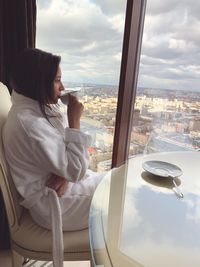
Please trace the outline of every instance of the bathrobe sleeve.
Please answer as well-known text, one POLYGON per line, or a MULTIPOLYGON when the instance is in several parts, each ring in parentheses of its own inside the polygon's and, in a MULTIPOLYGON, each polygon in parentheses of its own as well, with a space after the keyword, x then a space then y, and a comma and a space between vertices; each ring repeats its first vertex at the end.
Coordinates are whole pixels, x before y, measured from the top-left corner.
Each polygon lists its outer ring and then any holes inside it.
POLYGON ((88 148, 91 143, 91 136, 84 133, 79 130, 70 128, 64 128, 64 136, 60 134, 58 130, 51 125, 45 118, 45 121, 42 119, 32 124, 31 129, 27 133, 30 140, 31 149, 32 149, 35 162, 39 167, 47 170, 51 173, 53 173, 63 177, 72 182, 75 182, 83 178, 89 165, 88 148))

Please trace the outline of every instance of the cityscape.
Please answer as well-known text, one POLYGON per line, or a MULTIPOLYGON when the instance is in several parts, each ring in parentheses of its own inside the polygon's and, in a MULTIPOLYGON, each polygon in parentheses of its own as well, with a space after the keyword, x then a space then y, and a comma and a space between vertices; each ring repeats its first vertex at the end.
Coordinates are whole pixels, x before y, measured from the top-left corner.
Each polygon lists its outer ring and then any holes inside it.
MULTIPOLYGON (((143 88, 138 88, 135 102, 130 144, 129 153, 129 157, 140 154, 173 151, 196 150, 200 150, 200 92, 178 90, 143 88)), ((117 104, 117 97, 118 89, 116 86, 98 85, 88 85, 84 84, 78 94, 78 98, 84 105, 84 112, 81 123, 82 130, 92 136, 92 145, 89 149, 90 159, 90 169, 100 172, 109 170, 111 167, 112 151, 115 127, 115 120, 117 104)), ((70 83, 67 87, 79 87, 74 83, 70 83)))
MULTIPOLYGON (((147 1, 144 24, 142 35, 140 57, 138 72, 138 86, 134 109, 131 137, 129 152, 130 157, 140 154, 179 150, 200 150, 200 111, 199 65, 200 59, 198 35, 199 23, 198 11, 199 7, 198 1, 194 2, 187 0, 180 5, 180 1, 147 1)), ((67 81, 65 85, 69 88, 82 87, 78 95, 85 107, 81 123, 82 130, 92 135, 93 139, 92 146, 89 150, 90 154, 90 168, 96 171, 109 170, 111 163, 117 101, 118 85, 114 86, 107 84, 118 84, 121 63, 122 59, 126 6, 127 1, 63 1, 53 1, 39 0, 37 4, 37 30, 36 47, 43 49, 61 56, 61 67, 63 75, 62 79, 67 81), (52 26, 46 21, 53 21, 52 26)), ((133 33, 136 29, 132 27, 133 33)))

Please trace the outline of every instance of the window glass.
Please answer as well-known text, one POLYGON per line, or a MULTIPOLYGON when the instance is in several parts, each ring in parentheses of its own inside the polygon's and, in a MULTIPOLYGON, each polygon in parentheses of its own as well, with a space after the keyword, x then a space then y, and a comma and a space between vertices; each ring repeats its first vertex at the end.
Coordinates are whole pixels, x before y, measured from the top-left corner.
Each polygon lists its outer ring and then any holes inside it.
POLYGON ((200 150, 200 89, 199 85, 200 79, 200 50, 199 43, 200 5, 198 1, 167 1, 149 0, 147 3, 142 46, 136 100, 134 104, 134 110, 133 123, 129 156, 144 153, 154 153, 168 151, 200 150))
POLYGON ((104 171, 110 169, 111 165, 112 151, 115 123, 119 77, 124 26, 126 1, 122 0, 53 0, 49 1, 45 0, 37 0, 37 22, 36 47, 62 56, 61 66, 62 72, 62 81, 67 89, 74 88, 81 88, 77 95, 81 102, 83 102, 85 108, 81 124, 82 130, 92 135, 93 139, 92 147, 89 150, 91 160, 90 167, 93 170, 104 171))

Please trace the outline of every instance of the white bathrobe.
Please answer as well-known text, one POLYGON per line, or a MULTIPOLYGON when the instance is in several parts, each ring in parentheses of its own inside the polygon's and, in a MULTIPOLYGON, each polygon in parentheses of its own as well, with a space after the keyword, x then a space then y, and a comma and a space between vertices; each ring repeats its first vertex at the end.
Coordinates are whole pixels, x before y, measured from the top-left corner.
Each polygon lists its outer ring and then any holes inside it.
POLYGON ((88 216, 91 200, 96 187, 100 182, 102 175, 88 170, 88 148, 91 142, 91 137, 79 130, 73 129, 67 127, 67 119, 55 108, 51 111, 47 109, 48 113, 55 116, 50 118, 51 125, 44 117, 40 110, 38 102, 13 91, 12 98, 13 104, 9 113, 4 129, 3 138, 6 156, 16 188, 24 200, 21 204, 29 209, 34 220, 40 225, 49 229, 52 227, 51 213, 51 206, 49 202, 48 190, 45 186, 46 182, 52 174, 55 174, 64 177, 70 182, 65 195, 58 199, 62 215, 63 229, 67 231, 81 229, 88 227, 88 216))

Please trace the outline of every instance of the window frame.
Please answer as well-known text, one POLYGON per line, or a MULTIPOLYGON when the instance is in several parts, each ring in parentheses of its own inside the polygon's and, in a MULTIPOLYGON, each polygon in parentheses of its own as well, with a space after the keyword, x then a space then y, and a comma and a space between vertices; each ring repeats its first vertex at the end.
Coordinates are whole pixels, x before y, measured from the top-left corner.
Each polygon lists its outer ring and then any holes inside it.
POLYGON ((134 105, 136 96, 138 75, 140 56, 144 23, 145 14, 146 8, 146 0, 127 0, 126 13, 124 34, 121 65, 120 72, 120 76, 118 96, 116 118, 115 130, 113 146, 112 163, 112 167, 118 167, 124 163, 125 163, 128 158, 131 132, 132 128, 132 121, 134 109, 134 105))

